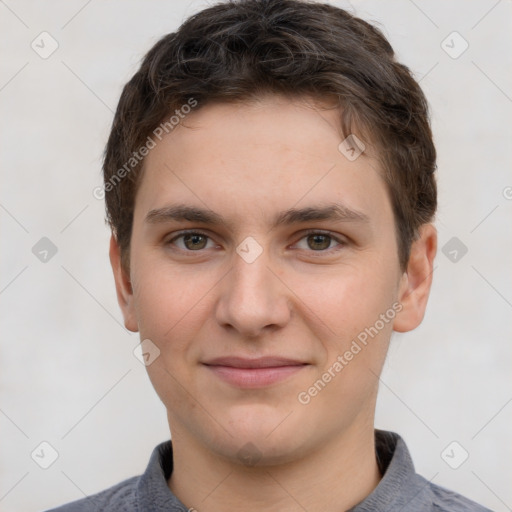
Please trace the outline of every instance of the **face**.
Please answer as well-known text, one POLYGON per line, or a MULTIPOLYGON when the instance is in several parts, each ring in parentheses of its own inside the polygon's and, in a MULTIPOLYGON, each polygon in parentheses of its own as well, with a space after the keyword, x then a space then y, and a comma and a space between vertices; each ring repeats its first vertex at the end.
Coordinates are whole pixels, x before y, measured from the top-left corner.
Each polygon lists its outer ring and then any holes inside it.
MULTIPOLYGON (((421 320, 430 283, 417 273, 400 271, 392 208, 376 159, 367 151, 354 160, 351 153, 340 151, 339 113, 314 107, 311 101, 267 97, 250 104, 210 104, 188 115, 184 123, 164 138, 147 156, 144 174, 136 198, 128 277, 120 270, 118 249, 113 241, 111 251, 118 294, 128 330, 140 331, 141 340, 149 340, 154 354, 160 354, 147 367, 150 379, 167 409, 172 434, 184 434, 212 452, 236 461, 250 449, 270 464, 299 458, 349 432, 372 425, 378 381, 392 331, 413 329, 421 320)), ((410 259, 425 265, 435 250, 435 240, 425 246, 421 238, 410 259)))

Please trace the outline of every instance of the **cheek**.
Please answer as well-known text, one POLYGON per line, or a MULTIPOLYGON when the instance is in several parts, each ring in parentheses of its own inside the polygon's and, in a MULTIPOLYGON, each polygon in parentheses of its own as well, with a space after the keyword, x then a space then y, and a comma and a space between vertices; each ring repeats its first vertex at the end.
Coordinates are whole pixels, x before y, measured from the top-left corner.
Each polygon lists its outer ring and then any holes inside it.
POLYGON ((153 262, 149 262, 141 267, 135 274, 134 295, 141 337, 148 338, 155 342, 164 354, 170 351, 174 353, 184 350, 204 321, 203 317, 207 314, 206 307, 208 300, 208 292, 214 286, 216 281, 210 273, 198 272, 193 273, 185 269, 179 269, 153 262))
POLYGON ((319 362, 318 372, 303 391, 309 394, 308 389, 314 394, 319 393, 314 399, 317 407, 331 411, 333 424, 337 423, 336 415, 340 409, 332 408, 332 403, 337 403, 344 412, 345 417, 351 417, 362 403, 369 403, 374 395, 386 354, 392 329, 392 322, 395 311, 391 308, 394 301, 395 273, 388 271, 376 262, 363 262, 361 257, 360 265, 341 265, 333 272, 318 273, 314 278, 296 273, 294 283, 290 286, 304 302, 301 314, 308 315, 325 352, 325 356, 319 362), (380 316, 387 312, 389 316, 383 321, 380 316))
POLYGON ((381 314, 391 307, 394 299, 394 291, 396 287, 393 273, 381 271, 376 263, 363 265, 342 265, 332 270, 326 270, 312 274, 296 272, 287 275, 283 279, 298 298, 297 305, 304 315, 308 315, 310 319, 321 331, 322 339, 333 345, 337 345, 339 340, 342 344, 356 336, 364 328, 374 324, 381 314))
POLYGON ((194 347, 193 340, 198 339, 200 330, 206 319, 207 292, 214 284, 203 277, 199 278, 197 272, 195 278, 183 272, 178 272, 166 265, 154 263, 142 265, 136 275, 134 294, 141 339, 150 339, 159 349, 159 355, 146 369, 151 382, 161 401, 173 410, 186 411, 195 406, 195 402, 190 397, 183 384, 192 380, 194 368, 193 353, 194 347))

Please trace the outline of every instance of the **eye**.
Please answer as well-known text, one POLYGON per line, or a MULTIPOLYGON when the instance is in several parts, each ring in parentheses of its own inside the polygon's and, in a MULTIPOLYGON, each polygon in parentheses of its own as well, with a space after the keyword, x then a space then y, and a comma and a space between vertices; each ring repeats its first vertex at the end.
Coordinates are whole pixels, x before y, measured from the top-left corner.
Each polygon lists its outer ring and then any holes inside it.
MULTIPOLYGON (((327 253, 340 249, 347 244, 346 242, 330 233, 317 231, 312 230, 306 233, 295 245, 296 248, 310 252, 327 253)), ((173 246, 182 251, 189 252, 198 252, 207 249, 215 248, 215 244, 208 235, 199 231, 187 231, 178 234, 166 242, 165 245, 173 246)))
POLYGON ((337 250, 346 244, 345 242, 329 233, 314 231, 310 231, 295 245, 302 250, 311 250, 315 252, 327 252, 331 249, 337 250), (332 246, 333 243, 338 245, 332 246))
POLYGON ((193 231, 188 232, 183 232, 169 240, 165 245, 174 245, 182 250, 191 252, 213 247, 214 245, 210 238, 206 234, 199 232, 193 231), (210 246, 207 244, 210 243, 210 246))

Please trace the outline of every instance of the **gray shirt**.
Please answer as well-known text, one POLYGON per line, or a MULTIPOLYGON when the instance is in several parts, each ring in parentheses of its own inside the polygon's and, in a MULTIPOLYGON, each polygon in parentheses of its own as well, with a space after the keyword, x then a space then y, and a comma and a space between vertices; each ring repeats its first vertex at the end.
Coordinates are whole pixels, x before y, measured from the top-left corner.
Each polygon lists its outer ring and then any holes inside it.
MULTIPOLYGON (((490 512, 490 510, 456 493, 432 483, 416 473, 406 444, 398 434, 375 429, 376 452, 377 460, 383 477, 372 493, 348 512, 490 512)), ((98 512, 102 511, 117 512, 187 512, 188 508, 172 493, 167 484, 173 469, 172 441, 166 441, 155 447, 145 472, 141 475, 125 480, 110 488, 88 497, 51 510, 50 512, 98 512)))

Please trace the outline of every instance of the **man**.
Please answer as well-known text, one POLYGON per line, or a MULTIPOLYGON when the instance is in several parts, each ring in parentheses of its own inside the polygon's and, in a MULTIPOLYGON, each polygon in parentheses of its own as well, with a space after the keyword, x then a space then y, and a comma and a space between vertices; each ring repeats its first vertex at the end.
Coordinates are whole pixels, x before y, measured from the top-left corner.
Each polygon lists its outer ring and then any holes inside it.
POLYGON ((176 33, 165 36, 149 51, 138 71, 123 90, 105 153, 104 170, 107 215, 112 231, 110 251, 118 298, 127 329, 139 333, 149 377, 166 408, 172 439, 156 447, 145 473, 57 511, 101 510, 294 511, 484 511, 483 507, 416 475, 405 443, 397 434, 373 428, 379 378, 393 331, 409 332, 422 322, 430 290, 437 239, 432 222, 436 207, 435 156, 425 97, 406 67, 396 62, 390 45, 376 28, 331 5, 290 0, 248 0, 215 5, 189 18, 176 33))

